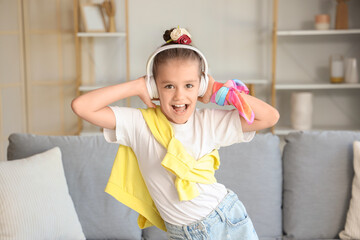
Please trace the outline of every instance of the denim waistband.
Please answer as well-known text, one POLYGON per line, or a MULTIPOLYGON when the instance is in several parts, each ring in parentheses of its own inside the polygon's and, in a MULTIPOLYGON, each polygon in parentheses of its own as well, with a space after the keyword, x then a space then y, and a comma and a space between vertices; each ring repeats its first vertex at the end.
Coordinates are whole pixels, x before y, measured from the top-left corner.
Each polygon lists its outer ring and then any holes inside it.
POLYGON ((238 200, 238 196, 231 190, 227 189, 228 192, 214 210, 210 212, 207 216, 202 219, 186 225, 175 225, 165 222, 167 230, 173 232, 183 232, 201 229, 205 228, 204 223, 211 225, 219 220, 220 217, 221 221, 225 221, 225 217, 223 213, 225 211, 232 206, 234 202, 238 200))

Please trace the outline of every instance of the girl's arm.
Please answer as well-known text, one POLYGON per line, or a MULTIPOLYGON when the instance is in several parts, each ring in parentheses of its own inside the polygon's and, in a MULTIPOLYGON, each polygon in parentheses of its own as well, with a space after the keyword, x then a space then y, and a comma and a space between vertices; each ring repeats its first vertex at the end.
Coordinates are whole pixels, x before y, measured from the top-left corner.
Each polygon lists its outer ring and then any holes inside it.
POLYGON ((250 106, 254 112, 255 118, 253 123, 252 124, 248 124, 244 118, 240 117, 243 132, 256 131, 271 127, 275 125, 278 121, 280 117, 279 113, 275 108, 263 101, 250 95, 248 95, 244 93, 240 93, 241 95, 244 99, 250 106))
POLYGON ((76 98, 72 100, 71 107, 75 114, 87 121, 91 123, 100 127, 111 129, 115 129, 116 123, 115 115, 108 105, 122 99, 133 96, 139 96, 144 103, 149 107, 155 107, 155 104, 151 102, 146 86, 145 78, 142 77, 135 80, 102 88, 91 91, 76 98))
MULTIPOLYGON (((250 106, 254 112, 255 118, 253 124, 248 124, 244 118, 240 117, 243 132, 256 131, 271 127, 275 125, 279 119, 280 116, 278 111, 273 107, 265 102, 259 99, 241 92, 241 95, 244 99, 250 106)), ((215 81, 209 74, 209 82, 207 91, 204 96, 198 99, 200 101, 204 103, 210 102, 213 86, 215 81)))

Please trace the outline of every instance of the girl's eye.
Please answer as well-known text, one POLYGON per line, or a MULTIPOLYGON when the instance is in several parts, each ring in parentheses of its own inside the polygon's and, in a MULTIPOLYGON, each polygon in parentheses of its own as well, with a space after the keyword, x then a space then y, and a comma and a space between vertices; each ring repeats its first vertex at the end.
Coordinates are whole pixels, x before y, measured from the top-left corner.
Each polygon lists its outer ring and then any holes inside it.
POLYGON ((173 89, 175 87, 172 85, 166 85, 165 88, 168 89, 173 89))
POLYGON ((191 84, 187 84, 186 87, 188 88, 192 88, 194 86, 191 84))

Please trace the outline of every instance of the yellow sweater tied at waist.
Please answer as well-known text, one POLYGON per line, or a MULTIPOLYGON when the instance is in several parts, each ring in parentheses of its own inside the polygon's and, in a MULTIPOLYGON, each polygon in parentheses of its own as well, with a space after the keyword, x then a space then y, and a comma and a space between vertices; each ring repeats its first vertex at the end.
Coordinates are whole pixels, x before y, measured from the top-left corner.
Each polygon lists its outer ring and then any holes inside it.
MULTIPOLYGON (((179 197, 180 201, 190 200, 198 196, 199 192, 196 183, 211 184, 216 182, 214 174, 220 165, 219 155, 216 149, 197 160, 192 157, 185 149, 180 141, 175 138, 172 127, 166 117, 161 111, 160 106, 155 109, 140 109, 145 120, 155 139, 163 146, 167 149, 167 153, 161 163, 163 167, 172 173, 176 176, 175 184, 179 197)), ((135 154, 130 147, 120 146, 116 156, 109 180, 107 185, 105 191, 121 202, 139 213, 138 224, 141 229, 154 225, 162 230, 166 231, 165 225, 149 193, 141 174, 135 154)))

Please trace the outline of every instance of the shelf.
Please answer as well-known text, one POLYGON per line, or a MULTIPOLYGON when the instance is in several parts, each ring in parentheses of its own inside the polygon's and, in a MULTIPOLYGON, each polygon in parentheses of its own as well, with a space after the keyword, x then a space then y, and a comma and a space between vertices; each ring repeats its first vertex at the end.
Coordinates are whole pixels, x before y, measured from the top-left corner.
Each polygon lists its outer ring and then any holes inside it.
POLYGON ((346 30, 286 30, 278 31, 276 32, 278 36, 296 36, 317 35, 335 35, 354 34, 360 34, 360 29, 348 29, 346 30))
POLYGON ((125 37, 126 35, 126 33, 124 32, 117 32, 113 33, 107 32, 94 33, 84 32, 78 32, 77 35, 79 37, 125 37))
POLYGON ((310 132, 315 131, 355 131, 359 132, 360 130, 360 128, 338 128, 332 127, 334 128, 328 127, 329 128, 323 127, 314 127, 313 129, 307 130, 296 130, 290 127, 275 127, 274 132, 274 134, 279 135, 286 135, 293 132, 310 131, 310 132))
POLYGON ((103 132, 97 131, 81 131, 80 134, 80 136, 102 136, 103 134, 103 132))
MULTIPOLYGON (((360 82, 352 83, 330 83, 330 77, 319 79, 320 78, 307 79, 306 82, 294 79, 277 79, 277 75, 285 70, 288 66, 299 63, 298 55, 303 61, 301 67, 303 71, 307 66, 316 71, 320 61, 319 54, 326 56, 328 51, 346 54, 355 54, 354 57, 358 57, 357 52, 353 51, 349 53, 348 46, 358 43, 357 39, 360 35, 360 28, 350 29, 338 29, 318 30, 312 27, 308 27, 308 29, 294 28, 286 29, 285 25, 291 26, 284 21, 285 24, 283 29, 278 29, 279 17, 279 1, 275 0, 273 5, 272 51, 273 55, 271 60, 272 66, 271 72, 272 76, 271 83, 271 103, 276 108, 277 101, 289 101, 288 95, 286 100, 278 97, 282 97, 290 93, 298 91, 308 91, 321 98, 325 96, 331 96, 336 93, 341 93, 342 96, 346 94, 343 102, 351 104, 346 106, 346 110, 353 111, 358 109, 356 106, 356 100, 352 101, 354 97, 358 97, 360 93, 360 82), (324 47, 323 51, 316 51, 320 37, 324 47), (283 44, 290 43, 289 48, 279 50, 279 43, 283 44), (282 58, 283 54, 287 54, 286 58, 282 59, 281 66, 278 65, 279 61, 277 59, 282 58), (313 61, 306 62, 305 57, 314 57, 313 61), (307 41, 300 41, 292 42, 296 39, 298 40, 302 39, 307 41), (308 49, 303 55, 303 47, 308 49)), ((327 131, 355 131, 360 132, 360 127, 356 119, 347 119, 352 123, 342 125, 339 121, 340 118, 330 118, 323 121, 316 121, 311 130, 303 130, 304 132, 327 131)), ((301 132, 303 131, 292 129, 291 120, 285 119, 273 128, 273 133, 277 135, 286 135, 292 132, 301 132)), ((287 116, 292 110, 292 105, 287 102, 285 104, 281 103, 278 110, 280 115, 287 116)), ((318 101, 319 105, 313 104, 313 113, 318 112, 318 108, 332 110, 332 104, 324 101, 318 101)), ((297 22, 300 24, 306 19, 299 17, 297 22)), ((308 9, 312 8, 316 5, 309 5, 308 9)), ((329 110, 329 116, 334 113, 329 110)), ((291 74, 297 75, 297 71, 291 74)), ((343 107, 339 105, 339 109, 343 107)))
POLYGON ((104 87, 108 86, 106 85, 82 85, 79 87, 79 91, 85 92, 90 91, 104 87))
MULTIPOLYGON (((241 80, 243 83, 248 84, 252 84, 259 85, 268 84, 269 82, 268 80, 264 79, 238 79, 241 80)), ((224 83, 228 80, 215 80, 218 82, 224 83)))
POLYGON ((360 83, 354 84, 345 83, 331 84, 332 83, 327 84, 323 83, 325 84, 277 84, 275 85, 275 89, 280 90, 320 90, 339 89, 360 89, 360 83))
MULTIPOLYGON (((116 84, 122 82, 126 82, 130 81, 130 62, 129 58, 130 54, 129 45, 129 21, 128 0, 124 0, 123 4, 121 4, 121 11, 123 14, 117 15, 118 17, 122 16, 121 25, 124 29, 118 32, 88 32, 80 29, 86 29, 83 16, 80 16, 81 12, 81 6, 84 1, 74 0, 73 9, 74 35, 75 43, 76 79, 77 90, 76 95, 79 96, 86 92, 116 84), (121 48, 125 47, 125 51, 120 51, 116 52, 116 58, 120 56, 125 57, 125 61, 120 63, 125 67, 124 75, 126 79, 118 79, 105 81, 109 77, 104 73, 99 71, 95 64, 99 59, 105 67, 110 71, 117 66, 108 64, 113 62, 111 58, 115 59, 115 55, 107 56, 106 54, 114 48, 113 46, 119 46, 118 40, 121 40, 121 48), (116 40, 115 42, 110 42, 107 40, 116 40)), ((81 135, 102 135, 102 131, 94 125, 84 120, 79 117, 77 133, 81 135)), ((126 107, 131 107, 131 98, 126 98, 126 107)), ((125 104, 122 100, 121 105, 125 105, 125 104)))

